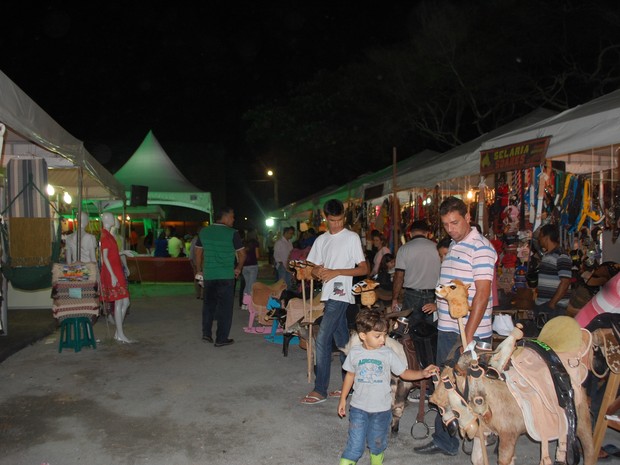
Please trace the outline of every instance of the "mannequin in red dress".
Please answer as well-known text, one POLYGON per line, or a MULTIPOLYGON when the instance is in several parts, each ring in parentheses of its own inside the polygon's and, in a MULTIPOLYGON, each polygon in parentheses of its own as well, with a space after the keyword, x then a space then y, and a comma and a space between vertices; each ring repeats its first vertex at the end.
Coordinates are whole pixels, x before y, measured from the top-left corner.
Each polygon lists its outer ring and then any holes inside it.
POLYGON ((128 285, 123 270, 116 240, 111 232, 114 226, 114 216, 110 213, 102 213, 101 218, 103 228, 101 232, 100 244, 102 264, 100 273, 101 285, 101 300, 105 302, 114 302, 114 315, 116 330, 114 339, 122 343, 130 343, 137 342, 127 338, 123 331, 123 322, 130 303, 129 296, 128 285))

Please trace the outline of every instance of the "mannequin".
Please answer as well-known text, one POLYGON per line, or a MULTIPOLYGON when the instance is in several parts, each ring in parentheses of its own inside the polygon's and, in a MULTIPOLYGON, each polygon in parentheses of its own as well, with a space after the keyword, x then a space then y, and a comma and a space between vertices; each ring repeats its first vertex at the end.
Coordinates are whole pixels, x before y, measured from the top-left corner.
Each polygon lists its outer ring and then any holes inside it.
POLYGON ((85 263, 96 262, 96 246, 97 242, 95 236, 86 232, 86 228, 89 223, 89 217, 87 212, 81 212, 79 223, 79 230, 68 236, 66 242, 66 260, 68 264, 78 261, 85 263), (78 258, 77 248, 78 234, 80 238, 80 253, 78 258))
POLYGON ((124 274, 117 244, 115 239, 111 232, 114 227, 114 216, 110 213, 103 213, 101 217, 103 230, 102 228, 100 243, 102 264, 100 273, 101 287, 100 299, 105 302, 114 302, 114 317, 116 329, 114 339, 121 343, 130 343, 137 342, 130 339, 124 334, 123 327, 123 322, 130 303, 129 298, 128 284, 124 274))

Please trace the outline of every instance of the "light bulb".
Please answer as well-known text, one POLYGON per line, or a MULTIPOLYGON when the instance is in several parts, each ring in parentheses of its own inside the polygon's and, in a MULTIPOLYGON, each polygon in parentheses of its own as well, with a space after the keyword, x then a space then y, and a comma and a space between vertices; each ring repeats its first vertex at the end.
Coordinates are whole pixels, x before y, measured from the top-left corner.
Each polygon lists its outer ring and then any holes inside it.
POLYGON ((53 196, 55 194, 55 190, 53 186, 50 184, 48 184, 46 189, 47 191, 48 196, 53 196))
POLYGON ((66 204, 70 204, 72 203, 72 199, 71 195, 67 192, 65 191, 63 196, 63 200, 66 204))

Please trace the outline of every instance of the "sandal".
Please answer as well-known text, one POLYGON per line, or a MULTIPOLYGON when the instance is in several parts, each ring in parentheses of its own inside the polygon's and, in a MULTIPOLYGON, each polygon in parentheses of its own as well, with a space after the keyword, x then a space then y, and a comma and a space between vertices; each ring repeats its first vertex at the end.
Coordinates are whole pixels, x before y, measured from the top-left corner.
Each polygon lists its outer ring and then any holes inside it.
POLYGON ((327 398, 322 397, 317 393, 314 391, 304 397, 300 402, 301 404, 312 405, 321 403, 326 402, 327 398))
POLYGON ((342 391, 340 390, 335 390, 328 393, 328 397, 333 398, 338 397, 336 398, 340 398, 342 393, 342 391))

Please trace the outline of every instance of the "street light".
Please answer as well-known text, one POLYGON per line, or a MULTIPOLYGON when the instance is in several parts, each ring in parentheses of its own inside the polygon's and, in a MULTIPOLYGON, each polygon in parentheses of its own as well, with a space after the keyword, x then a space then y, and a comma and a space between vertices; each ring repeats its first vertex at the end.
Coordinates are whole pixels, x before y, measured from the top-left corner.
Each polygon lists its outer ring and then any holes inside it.
POLYGON ((266 173, 267 175, 273 179, 274 187, 274 199, 275 207, 277 208, 279 204, 278 191, 278 180, 276 174, 272 169, 268 169, 266 173))

